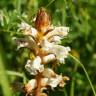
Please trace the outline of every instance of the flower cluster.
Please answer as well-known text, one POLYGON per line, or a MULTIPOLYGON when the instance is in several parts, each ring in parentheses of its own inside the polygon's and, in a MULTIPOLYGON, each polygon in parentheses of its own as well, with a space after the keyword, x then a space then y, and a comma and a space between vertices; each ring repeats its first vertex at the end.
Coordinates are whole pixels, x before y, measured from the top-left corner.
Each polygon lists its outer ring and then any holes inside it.
POLYGON ((34 75, 35 78, 31 79, 26 85, 25 83, 25 89, 28 94, 32 93, 32 96, 46 96, 48 95, 42 92, 44 91, 42 90, 47 89, 48 86, 53 89, 58 86, 63 87, 64 87, 66 79, 67 80, 69 80, 70 79, 66 76, 59 75, 55 73, 52 69, 47 67, 46 64, 63 63, 64 63, 65 59, 68 55, 68 53, 70 50, 70 48, 68 47, 61 46, 60 43, 61 39, 68 35, 69 28, 61 26, 62 27, 56 27, 52 26, 50 22, 50 18, 46 12, 44 8, 41 8, 38 12, 35 22, 34 28, 30 25, 24 22, 22 22, 19 26, 20 29, 25 37, 23 38, 15 38, 15 40, 18 45, 18 49, 20 49, 22 47, 26 47, 30 49, 31 51, 31 57, 27 62, 25 66, 25 69, 31 74, 29 75, 34 75))

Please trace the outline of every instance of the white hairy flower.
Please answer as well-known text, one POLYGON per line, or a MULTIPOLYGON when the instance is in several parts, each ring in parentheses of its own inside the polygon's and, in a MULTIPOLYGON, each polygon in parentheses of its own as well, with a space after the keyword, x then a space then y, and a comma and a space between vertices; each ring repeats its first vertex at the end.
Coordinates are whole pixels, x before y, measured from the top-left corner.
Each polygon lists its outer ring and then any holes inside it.
POLYGON ((43 61, 44 63, 48 63, 55 60, 56 58, 54 54, 50 54, 48 55, 43 57, 43 61))
POLYGON ((62 38, 63 38, 63 37, 68 35, 69 27, 55 27, 54 29, 47 34, 45 36, 46 39, 49 39, 53 37, 54 36, 58 36, 62 38))
POLYGON ((26 47, 32 50, 33 50, 37 49, 37 45, 34 39, 29 37, 30 38, 25 37, 27 38, 19 38, 13 37, 13 39, 17 44, 17 46, 18 44, 17 49, 23 48, 21 47, 26 47))
POLYGON ((20 22, 22 23, 18 25, 21 30, 30 30, 31 28, 31 26, 25 22, 20 22))
POLYGON ((28 60, 26 65, 25 66, 26 70, 32 75, 37 75, 39 73, 37 72, 42 72, 44 69, 44 67, 41 63, 41 59, 38 55, 33 61, 29 60, 28 60))
POLYGON ((17 50, 23 47, 24 47, 28 46, 28 42, 23 42, 19 44, 17 48, 17 50))
POLYGON ((29 93, 30 92, 37 87, 37 84, 36 79, 31 79, 25 86, 26 91, 29 93))
POLYGON ((42 87, 46 87, 46 86, 48 82, 48 78, 42 78, 41 81, 41 85, 42 87))
POLYGON ((46 78, 48 77, 42 78, 41 83, 41 85, 42 87, 49 86, 53 89, 54 88, 58 86, 59 84, 60 87, 64 87, 65 84, 64 77, 61 76, 63 75, 57 75, 54 77, 46 78))
POLYGON ((58 86, 56 85, 59 85, 63 78, 61 75, 57 75, 54 79, 54 77, 49 79, 48 84, 49 86, 50 84, 51 88, 54 88, 58 86))
MULTIPOLYGON (((66 85, 65 81, 68 80, 69 80, 69 78, 65 76, 66 77, 62 77, 62 75, 56 75, 55 77, 51 77, 49 78, 45 77, 41 79, 41 85, 40 83, 41 87, 41 91, 43 91, 43 89, 46 89, 46 86, 49 86, 53 89, 59 85, 60 87, 64 87, 65 83, 66 85)), ((36 88, 38 86, 37 83, 36 79, 31 79, 25 86, 25 87, 27 90, 29 92, 36 88)))
POLYGON ((28 24, 24 22, 22 22, 19 26, 19 27, 23 32, 24 35, 29 35, 35 38, 37 37, 38 33, 36 29, 32 27, 28 24))
POLYGON ((37 37, 38 33, 36 29, 35 28, 31 28, 31 34, 29 34, 35 38, 37 37))
POLYGON ((47 78, 55 77, 56 75, 56 74, 53 70, 49 68, 45 68, 43 72, 42 73, 43 76, 47 78))
POLYGON ((68 55, 69 50, 70 52, 70 48, 69 47, 65 47, 60 45, 58 45, 51 43, 46 40, 43 41, 41 47, 42 45, 42 51, 46 51, 45 52, 54 54, 56 57, 56 59, 60 61, 60 63, 64 63, 64 57, 65 59, 68 55))
POLYGON ((52 43, 57 44, 61 43, 61 37, 59 36, 53 36, 47 40, 52 43))

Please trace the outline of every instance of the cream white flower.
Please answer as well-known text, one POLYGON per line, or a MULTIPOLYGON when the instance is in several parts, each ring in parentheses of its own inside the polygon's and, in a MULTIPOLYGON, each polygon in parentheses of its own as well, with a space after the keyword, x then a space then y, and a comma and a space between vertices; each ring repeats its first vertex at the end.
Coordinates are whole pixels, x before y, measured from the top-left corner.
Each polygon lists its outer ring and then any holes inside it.
POLYGON ((64 63, 64 57, 65 59, 68 55, 69 50, 70 52, 70 48, 69 47, 65 47, 60 45, 56 45, 47 41, 48 40, 44 40, 41 45, 42 47, 42 51, 46 51, 45 52, 54 54, 56 57, 56 59, 60 61, 60 63, 64 63))
POLYGON ((13 37, 13 39, 15 42, 16 44, 17 42, 18 47, 17 45, 17 49, 19 49, 23 47, 26 47, 32 50, 36 50, 38 47, 34 39, 30 37, 26 38, 28 37, 23 38, 19 38, 13 37))
MULTIPOLYGON (((46 86, 49 86, 53 89, 59 85, 60 87, 64 87, 65 83, 66 85, 65 81, 68 80, 69 80, 69 78, 65 76, 66 77, 62 77, 62 75, 56 75, 55 77, 51 77, 49 78, 45 77, 41 79, 41 85, 40 83, 41 87, 41 91, 43 91, 43 89, 46 89, 46 86), (64 78, 65 78, 65 79, 64 80, 64 78)), ((32 79, 26 84, 25 88, 28 89, 26 90, 30 92, 31 91, 37 87, 37 83, 36 79, 32 79)))
POLYGON ((36 29, 32 27, 28 24, 24 22, 23 22, 19 25, 20 31, 21 29, 24 35, 29 35, 35 38, 37 37, 38 33, 36 29))
POLYGON ((37 75, 39 73, 37 72, 42 72, 44 69, 44 65, 41 64, 41 59, 38 55, 33 61, 29 60, 28 60, 26 65, 25 66, 26 70, 32 75, 37 75))
POLYGON ((31 28, 31 34, 29 34, 35 38, 38 36, 38 33, 36 29, 35 28, 31 28))
POLYGON ((25 22, 20 22, 22 23, 17 26, 22 30, 30 30, 31 28, 31 26, 25 22))
POLYGON ((59 84, 60 87, 64 87, 66 85, 66 81, 69 81, 70 80, 69 77, 65 76, 63 77, 62 78, 62 79, 60 83, 59 84))
POLYGON ((28 46, 28 42, 23 42, 19 44, 17 48, 17 50, 23 47, 24 47, 28 46))
POLYGON ((45 68, 43 72, 42 73, 43 76, 47 78, 55 77, 56 75, 56 74, 53 70, 49 68, 45 68))
POLYGON ((42 77, 41 84, 42 87, 49 86, 53 89, 59 85, 60 87, 64 87, 65 83, 63 78, 62 75, 56 75, 55 77, 45 78, 47 77, 43 78, 42 77))
POLYGON ((50 37, 48 41, 55 44, 60 44, 61 42, 61 37, 59 36, 52 36, 51 39, 50 37))
POLYGON ((59 86, 59 84, 62 80, 63 79, 61 75, 58 75, 54 78, 50 78, 48 82, 48 86, 49 85, 53 88, 57 87, 58 84, 59 86))
POLYGON ((36 79, 31 79, 25 86, 26 91, 29 93, 34 89, 38 86, 37 85, 36 79))
POLYGON ((47 87, 46 86, 48 82, 48 78, 42 78, 41 82, 41 86, 43 87, 47 87))
POLYGON ((56 58, 54 54, 50 54, 48 55, 43 57, 43 62, 45 63, 49 63, 50 61, 54 61, 56 58))
POLYGON ((68 35, 69 27, 55 27, 54 29, 47 34, 46 33, 45 37, 47 40, 53 37, 54 36, 59 36, 60 38, 64 38, 63 37, 68 35))

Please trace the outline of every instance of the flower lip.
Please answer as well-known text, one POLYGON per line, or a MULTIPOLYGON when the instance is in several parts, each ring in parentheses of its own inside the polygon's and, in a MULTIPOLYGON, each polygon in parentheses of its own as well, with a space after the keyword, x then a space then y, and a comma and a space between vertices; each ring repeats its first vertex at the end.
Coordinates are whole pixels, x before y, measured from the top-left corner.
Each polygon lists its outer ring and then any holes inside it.
POLYGON ((27 93, 33 92, 31 91, 37 87, 37 85, 36 81, 37 80, 33 79, 31 80, 26 84, 24 88, 27 93))
POLYGON ((32 36, 34 39, 38 36, 38 33, 36 29, 32 27, 28 24, 24 22, 23 22, 19 25, 18 25, 20 29, 21 31, 22 29, 23 34, 26 35, 32 36))
POLYGON ((41 43, 42 49, 41 50, 50 54, 50 53, 55 55, 57 60, 61 63, 64 63, 64 58, 67 58, 68 54, 68 53, 70 50, 70 48, 68 47, 66 47, 59 45, 54 44, 49 42, 45 39, 42 43, 42 45, 41 43))
POLYGON ((69 27, 55 27, 54 29, 45 35, 45 38, 48 39, 53 37, 54 36, 58 36, 62 38, 65 36, 67 36, 69 31, 69 27))
POLYGON ((18 46, 17 49, 19 49, 23 47, 30 48, 28 49, 34 50, 38 49, 38 47, 34 39, 30 37, 26 38, 28 37, 24 38, 18 38, 14 37, 13 40, 18 46))
POLYGON ((57 87, 57 85, 61 82, 62 78, 62 76, 60 75, 58 75, 54 78, 50 78, 48 84, 49 85, 53 88, 57 87))
POLYGON ((25 22, 20 22, 22 23, 17 26, 22 30, 26 30, 24 29, 28 30, 32 27, 31 26, 25 22))
POLYGON ((56 74, 53 70, 49 68, 45 68, 43 72, 42 73, 43 76, 47 78, 56 77, 56 74))
POLYGON ((56 60, 56 58, 54 54, 50 54, 48 55, 43 57, 43 61, 44 63, 48 63, 52 61, 56 60))
POLYGON ((29 60, 28 60, 26 65, 25 66, 26 70, 32 75, 37 75, 39 73, 37 72, 42 72, 44 69, 44 65, 41 64, 41 59, 38 55, 33 61, 29 60))
POLYGON ((62 38, 59 36, 54 36, 52 37, 48 40, 48 41, 55 44, 58 44, 62 41, 60 39, 62 38))

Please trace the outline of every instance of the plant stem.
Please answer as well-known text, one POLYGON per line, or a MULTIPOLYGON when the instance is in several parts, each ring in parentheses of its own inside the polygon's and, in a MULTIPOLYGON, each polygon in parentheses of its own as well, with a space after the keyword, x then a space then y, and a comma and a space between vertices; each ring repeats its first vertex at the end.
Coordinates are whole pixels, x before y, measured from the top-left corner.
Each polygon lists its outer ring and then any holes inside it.
POLYGON ((50 6, 48 5, 50 5, 56 0, 52 0, 47 4, 46 8, 50 6))
POLYGON ((70 96, 74 96, 74 85, 75 81, 74 83, 74 77, 71 83, 71 85, 70 96))
POLYGON ((96 93, 91 81, 89 76, 83 64, 75 57, 70 54, 68 55, 75 60, 79 65, 80 63, 80 65, 83 69, 88 80, 93 92, 94 96, 96 96, 96 93))
POLYGON ((42 76, 41 73, 38 73, 37 77, 36 75, 37 84, 36 95, 34 96, 40 96, 41 92, 41 80, 42 76))

